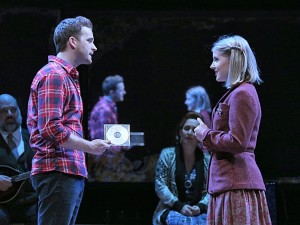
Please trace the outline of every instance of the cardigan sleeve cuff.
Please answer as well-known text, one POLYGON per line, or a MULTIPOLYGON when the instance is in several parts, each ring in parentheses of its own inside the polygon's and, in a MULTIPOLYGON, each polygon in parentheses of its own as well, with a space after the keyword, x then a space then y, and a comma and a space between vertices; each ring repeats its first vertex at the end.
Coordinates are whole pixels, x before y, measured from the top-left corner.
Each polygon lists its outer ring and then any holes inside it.
POLYGON ((176 201, 172 207, 171 208, 171 209, 176 211, 179 212, 180 212, 183 207, 185 204, 183 202, 177 201, 176 201))
POLYGON ((198 203, 197 205, 200 209, 201 214, 204 213, 208 212, 207 211, 207 206, 206 205, 202 203, 198 203))

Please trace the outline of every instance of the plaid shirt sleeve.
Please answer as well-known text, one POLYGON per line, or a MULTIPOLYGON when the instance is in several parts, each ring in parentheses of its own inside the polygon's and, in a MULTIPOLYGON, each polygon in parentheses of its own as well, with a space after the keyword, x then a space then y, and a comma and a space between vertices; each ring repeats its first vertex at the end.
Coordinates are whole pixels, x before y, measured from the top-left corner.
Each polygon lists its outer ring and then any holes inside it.
MULTIPOLYGON (((104 124, 117 124, 118 122, 117 113, 115 109, 116 106, 115 103, 109 101, 103 97, 100 97, 100 99, 96 104, 93 109, 90 116, 89 122, 89 126, 90 136, 92 140, 100 138, 100 139, 104 139, 104 124)), ((121 151, 122 148, 119 146, 111 146, 111 147, 108 151, 114 152, 121 151)))
POLYGON ((38 111, 38 128, 42 137, 46 140, 57 145, 64 143, 69 137, 70 133, 62 124, 64 100, 64 92, 65 88, 64 85, 63 76, 56 74, 49 74, 48 76, 44 76, 42 80, 40 81, 38 91, 38 100, 37 105, 38 111))

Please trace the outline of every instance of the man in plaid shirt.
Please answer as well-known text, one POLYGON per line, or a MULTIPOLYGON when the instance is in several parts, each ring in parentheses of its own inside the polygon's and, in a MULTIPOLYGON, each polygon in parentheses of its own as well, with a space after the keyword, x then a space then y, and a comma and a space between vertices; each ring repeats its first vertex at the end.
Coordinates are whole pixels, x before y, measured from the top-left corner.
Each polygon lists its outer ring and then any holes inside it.
POLYGON ((92 56, 97 49, 94 43, 93 28, 91 21, 85 17, 80 16, 66 19, 59 23, 54 32, 54 43, 56 48, 57 56, 48 56, 48 64, 38 71, 31 85, 30 95, 28 105, 28 110, 27 125, 30 132, 30 144, 35 153, 32 163, 32 183, 39 197, 38 225, 71 225, 75 224, 84 189, 85 178, 87 178, 87 170, 85 160, 85 152, 90 154, 101 155, 106 149, 110 148, 110 142, 97 139, 90 141, 84 139, 82 126, 83 106, 80 92, 79 79, 79 75, 76 67, 82 64, 92 64, 92 56))
MULTIPOLYGON (((91 139, 104 139, 104 124, 118 124, 117 103, 124 101, 124 97, 126 93, 124 81, 123 77, 117 74, 115 75, 111 75, 106 77, 102 83, 102 88, 103 96, 99 96, 99 101, 95 104, 91 112, 88 123, 89 127, 90 135, 91 139)), ((93 180, 107 182, 124 180, 130 177, 129 173, 133 170, 133 166, 130 160, 125 157, 125 152, 122 150, 129 150, 129 147, 111 146, 110 149, 101 155, 89 155, 88 161, 90 180, 93 180)))

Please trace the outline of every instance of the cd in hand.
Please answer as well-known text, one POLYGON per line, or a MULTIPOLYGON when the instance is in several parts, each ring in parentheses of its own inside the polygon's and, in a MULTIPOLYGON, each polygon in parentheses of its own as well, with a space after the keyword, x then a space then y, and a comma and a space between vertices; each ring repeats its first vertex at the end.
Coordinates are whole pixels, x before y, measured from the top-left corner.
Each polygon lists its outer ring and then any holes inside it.
POLYGON ((130 138, 129 125, 111 124, 105 124, 105 138, 106 140, 110 140, 113 145, 122 146, 129 146, 130 144, 130 138))

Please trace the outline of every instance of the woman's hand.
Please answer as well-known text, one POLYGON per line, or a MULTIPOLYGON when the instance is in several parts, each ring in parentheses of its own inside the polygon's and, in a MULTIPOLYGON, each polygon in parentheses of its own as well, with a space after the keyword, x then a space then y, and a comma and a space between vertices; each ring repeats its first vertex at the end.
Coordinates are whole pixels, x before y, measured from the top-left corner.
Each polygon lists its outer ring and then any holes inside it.
POLYGON ((194 205, 192 208, 192 210, 193 216, 197 216, 200 215, 201 211, 199 206, 198 205, 194 205))
POLYGON ((180 213, 186 216, 193 216, 193 206, 187 205, 183 205, 185 206, 181 209, 180 213))
POLYGON ((195 205, 194 206, 186 205, 181 209, 181 214, 182 214, 186 216, 195 216, 200 215, 201 211, 199 206, 195 205))
POLYGON ((197 120, 199 123, 199 125, 194 129, 195 135, 199 141, 202 141, 203 137, 203 134, 206 129, 208 129, 207 125, 199 118, 197 118, 197 120))

